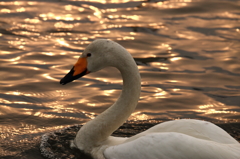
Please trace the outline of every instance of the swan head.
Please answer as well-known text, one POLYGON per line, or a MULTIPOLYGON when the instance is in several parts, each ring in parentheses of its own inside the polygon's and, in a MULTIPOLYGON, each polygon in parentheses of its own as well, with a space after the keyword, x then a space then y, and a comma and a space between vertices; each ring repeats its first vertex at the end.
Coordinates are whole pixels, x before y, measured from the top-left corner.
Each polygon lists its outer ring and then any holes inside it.
POLYGON ((106 67, 114 67, 121 68, 121 66, 125 66, 125 64, 128 64, 127 60, 133 60, 132 56, 120 45, 117 43, 110 40, 104 39, 98 39, 89 44, 80 56, 77 62, 65 77, 61 79, 60 84, 64 85, 87 74, 98 71, 106 67))

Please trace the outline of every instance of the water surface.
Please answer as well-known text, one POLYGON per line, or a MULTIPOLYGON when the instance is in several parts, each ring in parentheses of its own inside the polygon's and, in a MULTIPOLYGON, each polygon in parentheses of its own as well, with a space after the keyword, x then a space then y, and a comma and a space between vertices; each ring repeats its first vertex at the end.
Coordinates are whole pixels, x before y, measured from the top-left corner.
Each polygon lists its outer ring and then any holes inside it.
POLYGON ((0 135, 0 142, 2 146, 0 150, 0 156, 13 155, 26 148, 20 143, 30 144, 41 134, 70 125, 83 123, 92 119, 114 103, 121 91, 122 82, 119 72, 113 68, 105 69, 97 73, 90 74, 74 82, 64 86, 59 84, 60 79, 68 72, 86 46, 94 40, 100 38, 105 38, 113 40, 124 46, 132 55, 136 61, 142 77, 142 88, 141 97, 137 108, 129 119, 137 121, 155 119, 162 121, 183 118, 201 119, 217 123, 225 122, 227 123, 240 122, 240 0, 168 0, 164 1, 126 0, 83 0, 19 1, 0 1, 0 135), (19 148, 15 147, 19 143, 19 148))

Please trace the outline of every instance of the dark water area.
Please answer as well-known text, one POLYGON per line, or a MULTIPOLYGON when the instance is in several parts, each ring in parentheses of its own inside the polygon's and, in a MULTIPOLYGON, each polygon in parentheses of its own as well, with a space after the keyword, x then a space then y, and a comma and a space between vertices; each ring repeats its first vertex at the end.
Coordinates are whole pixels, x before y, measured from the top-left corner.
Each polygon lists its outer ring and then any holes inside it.
POLYGON ((112 68, 108 68, 96 73, 87 75, 76 81, 65 86, 59 84, 60 79, 68 72, 86 46, 95 39, 104 38, 116 41, 125 47, 132 55, 138 65, 142 79, 142 91, 138 106, 134 113, 129 117, 129 121, 139 122, 144 121, 156 120, 160 122, 176 119, 189 118, 204 120, 219 124, 240 124, 240 0, 168 0, 164 1, 152 0, 145 1, 135 0, 131 1, 127 0, 81 0, 18 1, 6 0, 0 2, 0 146, 0 158, 13 158, 21 153, 21 158, 41 158, 37 152, 30 157, 25 152, 33 147, 35 152, 39 138, 42 134, 60 129, 75 124, 82 124, 92 119, 114 103, 121 92, 122 81, 119 72, 112 68))

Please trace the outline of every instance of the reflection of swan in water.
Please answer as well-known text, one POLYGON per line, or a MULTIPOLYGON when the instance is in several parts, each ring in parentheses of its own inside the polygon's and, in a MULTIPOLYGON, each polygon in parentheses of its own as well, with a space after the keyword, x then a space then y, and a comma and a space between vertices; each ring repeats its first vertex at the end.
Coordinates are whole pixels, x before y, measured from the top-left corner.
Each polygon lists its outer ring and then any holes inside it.
POLYGON ((61 84, 65 84, 83 76, 91 72, 95 72, 103 68, 111 66, 117 68, 121 73, 123 80, 123 89, 119 98, 112 106, 92 120, 88 122, 80 129, 71 145, 89 154, 94 158, 99 159, 157 159, 161 158, 176 159, 233 159, 240 158, 240 143, 239 143, 222 129, 211 123, 198 120, 187 119, 165 122, 157 125, 141 133, 129 138, 123 138, 110 136, 116 129, 124 123, 134 110, 138 102, 140 94, 141 85, 139 72, 135 62, 129 53, 121 46, 113 41, 101 39, 102 40, 96 40, 85 49, 78 61, 71 70, 60 82, 61 84))

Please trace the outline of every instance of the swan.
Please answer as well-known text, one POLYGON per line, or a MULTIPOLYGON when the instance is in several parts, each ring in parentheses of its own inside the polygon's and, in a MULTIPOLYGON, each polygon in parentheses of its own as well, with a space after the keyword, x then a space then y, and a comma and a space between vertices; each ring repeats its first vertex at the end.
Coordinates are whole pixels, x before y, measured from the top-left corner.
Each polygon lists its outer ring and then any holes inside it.
POLYGON ((130 138, 115 137, 109 136, 124 123, 135 109, 140 96, 141 86, 141 80, 137 65, 128 51, 119 44, 113 41, 105 39, 98 39, 89 44, 83 52, 76 63, 69 72, 61 79, 60 84, 64 85, 87 74, 95 72, 107 67, 116 67, 121 73, 123 80, 123 86, 122 91, 117 101, 109 108, 92 120, 83 125, 77 134, 75 138, 71 143, 71 147, 75 147, 87 154, 90 154, 92 158, 97 159, 182 159, 240 159, 240 143, 219 127, 210 122, 191 119, 183 119, 164 122, 149 129, 130 138))

